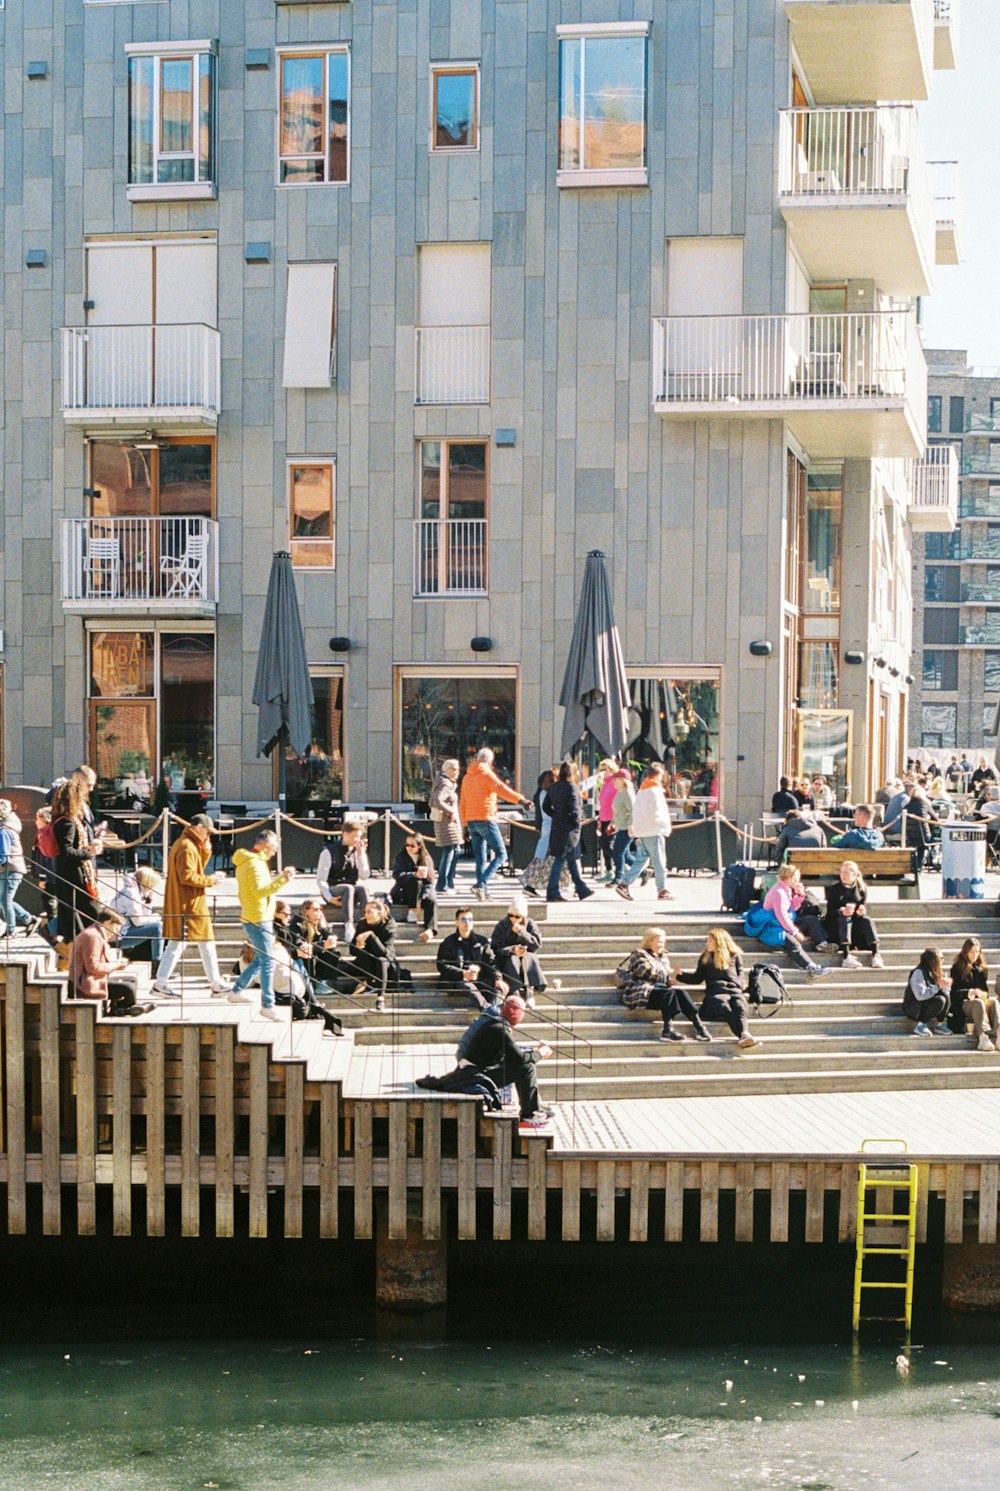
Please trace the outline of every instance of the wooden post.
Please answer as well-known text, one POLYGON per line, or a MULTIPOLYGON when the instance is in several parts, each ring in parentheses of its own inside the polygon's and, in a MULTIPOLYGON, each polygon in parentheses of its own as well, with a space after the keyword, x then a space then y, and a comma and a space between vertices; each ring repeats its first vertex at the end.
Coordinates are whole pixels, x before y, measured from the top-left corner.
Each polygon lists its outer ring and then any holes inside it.
POLYGON ((561 1168, 562 1190, 562 1241, 580 1241, 580 1161, 564 1160, 561 1168))
POLYGON ((980 1244, 994 1244, 997 1239, 998 1180, 1000 1176, 1000 1166, 994 1161, 982 1163, 980 1170, 978 1237, 980 1244))
POLYGON ((633 1160, 631 1164, 629 1235, 629 1240, 635 1242, 645 1242, 648 1238, 648 1203, 649 1181, 649 1162, 644 1160, 633 1160))
POLYGON ((946 1177, 945 1210, 944 1241, 949 1244, 961 1243, 963 1239, 965 1168, 964 1162, 952 1162, 947 1166, 946 1177))
POLYGON ((354 1173, 355 1237, 359 1239, 370 1239, 373 1234, 372 1212, 373 1194, 373 1173, 372 1131, 373 1119, 372 1102, 359 1100, 355 1104, 354 1147, 354 1173))
POLYGON ((249 1051, 250 1099, 249 1144, 249 1234, 251 1238, 265 1238, 267 1234, 267 1159, 269 1128, 268 1101, 268 1047, 254 1044, 249 1051))
POLYGON ((234 1171, 235 1149, 234 1116, 234 1055, 235 1033, 232 1027, 219 1025, 215 1033, 215 1227, 217 1237, 232 1237, 234 1233, 234 1171))
POLYGON ((806 1243, 822 1243, 824 1231, 825 1167, 824 1162, 809 1162, 806 1169, 806 1208, 805 1239, 806 1243))
POLYGON ((509 1240, 511 1236, 512 1216, 511 1188, 512 1184, 512 1131, 514 1120, 505 1118, 490 1119, 493 1127, 493 1236, 495 1240, 509 1240))
POLYGON ((285 1166, 284 1189, 284 1236, 290 1238, 301 1238, 303 1227, 304 1100, 304 1065, 290 1062, 285 1068, 285 1166))
POLYGON ((146 1043, 146 1230, 149 1237, 163 1237, 165 1233, 165 1058, 166 1032, 163 1026, 151 1025, 145 1031, 146 1043))
POLYGON ((76 1118, 77 1178, 77 1228, 79 1236, 92 1235, 96 1232, 96 1161, 95 1030, 96 1008, 79 1006, 74 1010, 76 1042, 76 1118))
POLYGON ((181 1033, 181 1232, 183 1237, 197 1237, 200 1230, 200 1032, 196 1026, 185 1026, 181 1033))
POLYGON ((388 1238, 394 1240, 405 1240, 407 1235, 407 1190, 406 1186, 408 1107, 406 1102, 397 1101, 389 1103, 388 1205, 388 1238))
POLYGON ((684 1167, 682 1161, 667 1161, 665 1165, 665 1195, 664 1240, 668 1242, 681 1242, 683 1238, 684 1167))
POLYGON ((42 1230, 44 1235, 59 1235, 61 1231, 61 1176, 59 1014, 60 1004, 58 987, 46 986, 41 991, 40 1026, 41 1130, 42 1158, 42 1230))
POLYGON ((700 1241, 705 1242, 718 1242, 718 1232, 719 1161, 706 1161, 701 1163, 700 1214, 700 1241))
POLYGON ((476 1145, 478 1104, 470 1100, 459 1100, 457 1112, 457 1152, 458 1228, 458 1235, 461 1240, 474 1240, 476 1236, 476 1145))
POLYGON ((613 1242, 615 1233, 615 1161, 611 1159, 597 1161, 597 1203, 596 1236, 598 1242, 613 1242))
POLYGON ((336 1238, 339 1232, 339 1086, 326 1081, 320 1089, 320 1209, 319 1230, 321 1238, 336 1238))
POLYGON ((735 1242, 740 1243, 748 1243, 753 1241, 754 1220, 754 1166, 752 1161, 737 1161, 736 1166, 735 1209, 735 1242))
POLYGON ((529 1137, 526 1141, 528 1167, 528 1213, 527 1232, 528 1240, 544 1241, 546 1236, 546 1173, 548 1144, 544 1137, 529 1137))
POLYGON ((774 1161, 771 1167, 771 1203, 770 1236, 772 1242, 787 1242, 789 1233, 789 1163, 785 1161, 774 1161))
POLYGON ((23 1235, 26 1231, 26 1093, 24 1036, 25 1018, 25 974, 23 966, 9 963, 6 974, 6 1017, 5 1042, 7 1172, 8 1231, 13 1235, 23 1235))
POLYGON ((423 1235, 430 1240, 440 1239, 441 1234, 441 1105, 439 1101, 424 1099, 423 1106, 422 1137, 423 1141, 422 1166, 423 1194, 423 1235))
POLYGON ((131 1232, 131 1043, 132 1031, 126 1024, 114 1027, 112 1045, 112 1129, 113 1231, 115 1236, 129 1236, 131 1232))

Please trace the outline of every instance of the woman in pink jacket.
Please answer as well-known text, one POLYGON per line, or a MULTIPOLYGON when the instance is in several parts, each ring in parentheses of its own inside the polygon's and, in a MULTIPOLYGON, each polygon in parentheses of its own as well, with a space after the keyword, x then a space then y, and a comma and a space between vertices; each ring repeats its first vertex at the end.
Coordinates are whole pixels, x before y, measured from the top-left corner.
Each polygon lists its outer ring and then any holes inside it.
POLYGON ((807 940, 805 935, 795 924, 794 916, 805 897, 798 869, 790 865, 783 865, 778 869, 776 882, 766 894, 763 904, 764 910, 772 913, 785 935, 783 949, 794 964, 807 972, 811 979, 829 974, 832 970, 816 963, 807 955, 802 946, 807 940))

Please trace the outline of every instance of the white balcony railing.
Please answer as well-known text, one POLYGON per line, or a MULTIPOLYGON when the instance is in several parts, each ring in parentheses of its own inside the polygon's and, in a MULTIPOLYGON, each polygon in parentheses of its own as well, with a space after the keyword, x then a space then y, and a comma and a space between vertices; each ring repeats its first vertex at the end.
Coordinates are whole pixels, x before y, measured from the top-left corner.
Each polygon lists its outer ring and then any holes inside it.
POLYGON ((905 401, 922 409, 926 388, 926 366, 914 317, 909 311, 839 314, 793 314, 655 318, 653 324, 654 404, 718 405, 721 412, 759 404, 780 407, 882 405, 886 400, 905 401))
POLYGON ((416 327, 415 403, 420 404, 487 404, 490 398, 490 327, 486 325, 442 327, 416 327))
POLYGON ((959 480, 958 461, 954 447, 948 443, 928 447, 925 456, 911 463, 910 523, 913 528, 926 531, 953 531, 957 525, 959 480))
POLYGON ((484 596, 487 592, 487 521, 483 519, 442 520, 421 519, 414 522, 414 595, 418 597, 450 596, 455 597, 484 596))
POLYGON ((156 606, 166 611, 190 611, 216 604, 219 597, 217 523, 205 517, 100 517, 64 519, 62 527, 63 570, 62 591, 64 604, 99 610, 125 610, 133 606, 156 606))
POLYGON ((133 325, 63 328, 62 353, 63 412, 68 416, 78 413, 105 414, 186 410, 214 421, 220 406, 220 332, 202 324, 175 325, 133 325))
POLYGON ((938 228, 957 226, 959 210, 958 161, 934 161, 928 163, 934 208, 935 220, 938 228))
POLYGON ((934 0, 934 56, 935 66, 940 69, 954 69, 957 62, 958 38, 958 0, 934 0))

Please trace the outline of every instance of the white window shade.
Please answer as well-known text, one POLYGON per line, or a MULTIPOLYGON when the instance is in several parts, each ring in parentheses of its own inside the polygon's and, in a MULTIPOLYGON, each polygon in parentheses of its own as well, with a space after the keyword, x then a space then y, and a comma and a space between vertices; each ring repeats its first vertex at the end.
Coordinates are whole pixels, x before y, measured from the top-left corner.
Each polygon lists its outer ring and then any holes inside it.
POLYGON ((491 248, 489 244, 436 244, 421 246, 419 250, 419 324, 425 327, 489 326, 490 322, 491 290, 491 248))
POLYGON ((285 388, 319 388, 331 386, 334 365, 336 269, 334 262, 288 265, 283 384, 285 388))
POLYGON ((668 240, 668 281, 669 315, 674 316, 707 316, 740 315, 743 311, 743 238, 692 237, 668 240))

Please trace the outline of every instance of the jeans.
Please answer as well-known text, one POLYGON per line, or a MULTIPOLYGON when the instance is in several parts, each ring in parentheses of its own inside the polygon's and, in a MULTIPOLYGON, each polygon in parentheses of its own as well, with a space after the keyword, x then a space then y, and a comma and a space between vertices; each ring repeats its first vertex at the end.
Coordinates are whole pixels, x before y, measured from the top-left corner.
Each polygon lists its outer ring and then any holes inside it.
POLYGON ((15 926, 27 925, 32 919, 15 901, 15 895, 23 876, 14 870, 0 871, 0 900, 6 925, 8 932, 13 932, 15 926))
POLYGON ((612 843, 613 870, 616 882, 621 882, 627 870, 631 869, 633 862, 633 858, 629 852, 629 845, 631 841, 630 829, 616 830, 612 843))
POLYGON ((627 872, 622 883, 629 887, 636 880, 647 862, 652 865, 657 891, 666 890, 666 857, 665 842, 662 835, 656 835, 639 838, 637 842, 637 850, 631 867, 627 872))
POLYGON ((494 820, 477 820, 468 822, 468 826, 476 864, 476 886, 485 890, 492 875, 507 862, 507 854, 498 823, 494 820))
MULTIPOLYGON (((339 901, 341 914, 345 927, 349 924, 354 925, 363 918, 368 899, 367 889, 362 885, 342 883, 328 887, 331 900, 339 901)), ((329 901, 325 906, 329 908, 329 901)))
POLYGON ((273 921, 258 924, 247 922, 241 923, 247 940, 255 951, 255 957, 240 975, 234 986, 234 992, 239 992, 247 988, 255 975, 259 975, 262 1008, 272 1008, 275 1002, 274 987, 274 946, 273 921))
POLYGON ((456 867, 460 848, 460 844, 447 845, 442 848, 435 888, 438 893, 442 893, 447 889, 453 889, 456 867))
POLYGON ((157 917, 152 917, 146 920, 127 923, 118 940, 118 946, 126 948, 148 939, 152 945, 152 964, 158 964, 163 954, 162 921, 157 917))
POLYGON ((783 950, 795 965, 805 970, 813 969, 818 966, 807 955, 798 941, 792 937, 786 934, 783 946, 783 950))
POLYGON ((563 853, 552 857, 552 864, 546 891, 547 900, 562 899, 559 893, 559 885, 564 863, 569 872, 575 889, 579 898, 584 899, 592 893, 583 881, 579 866, 579 848, 574 846, 563 853))

